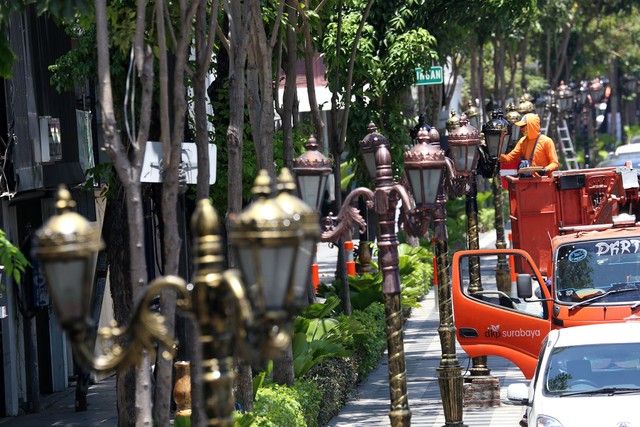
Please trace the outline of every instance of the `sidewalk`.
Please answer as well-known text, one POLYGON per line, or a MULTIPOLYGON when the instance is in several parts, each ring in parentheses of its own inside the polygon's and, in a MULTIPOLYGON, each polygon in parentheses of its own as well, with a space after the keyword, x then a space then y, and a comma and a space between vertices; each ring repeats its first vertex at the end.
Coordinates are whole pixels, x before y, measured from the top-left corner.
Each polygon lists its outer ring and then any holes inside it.
POLYGON ((70 386, 64 391, 41 397, 42 412, 7 418, 0 418, 0 427, 45 427, 49 426, 64 427, 91 427, 95 426, 112 427, 117 425, 116 394, 116 383, 115 374, 90 386, 87 398, 89 404, 87 412, 75 412, 75 386, 70 386))
MULTIPOLYGON (((441 347, 438 333, 439 317, 436 299, 437 290, 433 288, 421 302, 421 307, 413 310, 410 318, 404 326, 404 343, 409 406, 412 413, 411 426, 418 427, 439 427, 444 425, 445 421, 439 387, 437 370, 441 357, 441 347)), ((364 383, 358 386, 355 398, 344 407, 339 414, 331 420, 329 427, 360 427, 366 425, 374 427, 391 426, 388 414, 390 407, 387 354, 380 361, 377 368, 364 383)), ((501 406, 490 408, 463 408, 463 421, 468 427, 505 426, 517 426, 525 407, 510 403, 506 398, 506 388, 510 383, 527 381, 515 365, 505 359, 489 356, 487 366, 491 369, 491 375, 500 379, 501 395, 501 406)), ((321 281, 330 282, 334 277, 337 248, 331 248, 323 242, 318 249, 318 261, 321 281)), ((465 377, 471 365, 471 359, 457 345, 457 356, 465 377)), ((480 235, 480 247, 493 247, 495 239, 495 231, 480 235)))
MULTIPOLYGON (((413 309, 411 316, 404 327, 404 342, 409 404, 412 414, 411 425, 415 427, 439 427, 445 424, 445 420, 439 388, 437 368, 440 362, 441 348, 437 329, 439 322, 438 311, 435 298, 436 290, 432 289, 421 303, 421 308, 413 309)), ((388 415, 390 405, 387 357, 385 353, 378 367, 365 382, 357 388, 357 397, 341 410, 340 414, 332 419, 329 427, 359 427, 365 425, 379 427, 391 425, 388 415)), ((492 375, 500 379, 502 406, 482 409, 464 408, 463 422, 469 427, 504 426, 517 426, 523 411, 523 406, 511 404, 506 398, 506 387, 511 383, 524 381, 524 377, 516 367, 505 359, 489 357, 488 364, 492 375)), ((466 370, 471 367, 471 359, 458 347, 457 356, 463 371, 463 376, 467 374, 466 370)))

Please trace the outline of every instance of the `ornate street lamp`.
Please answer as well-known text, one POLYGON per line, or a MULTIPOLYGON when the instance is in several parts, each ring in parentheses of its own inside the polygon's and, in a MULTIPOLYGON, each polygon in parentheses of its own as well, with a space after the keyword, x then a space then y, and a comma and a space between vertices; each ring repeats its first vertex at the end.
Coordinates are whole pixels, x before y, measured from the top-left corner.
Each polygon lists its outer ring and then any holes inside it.
MULTIPOLYGON (((422 130, 418 132, 417 144, 404 154, 405 164, 405 171, 407 175, 411 191, 414 196, 416 204, 416 208, 426 210, 432 211, 436 209, 436 203, 438 194, 442 192, 443 176, 446 165, 446 160, 444 152, 439 146, 430 143, 429 135, 427 131, 422 130)), ((456 115, 452 112, 452 116, 456 115)))
POLYGON ((296 287, 294 296, 296 305, 301 307, 307 305, 307 296, 305 292, 305 286, 297 286, 310 283, 309 280, 310 271, 307 266, 312 263, 315 253, 315 246, 320 237, 319 218, 318 210, 313 210, 302 200, 292 195, 296 189, 293 177, 287 168, 283 168, 280 174, 277 187, 279 194, 276 198, 276 202, 289 217, 295 218, 299 216, 303 235, 298 248, 298 261, 294 264, 293 281, 296 287))
POLYGON ((535 111, 538 116, 542 118, 544 116, 547 106, 547 100, 543 97, 541 96, 535 99, 535 111))
POLYGON ((388 150, 390 146, 388 140, 376 132, 377 128, 375 124, 371 122, 368 126, 368 135, 359 142, 359 149, 369 175, 372 180, 376 180, 376 164, 375 155, 380 145, 386 145, 388 150), (370 138, 369 135, 375 135, 370 138))
POLYGON ((514 104, 510 103, 507 108, 507 114, 504 116, 511 126, 511 137, 508 142, 506 147, 505 152, 506 153, 510 152, 515 146, 515 145, 520 138, 520 127, 516 126, 515 127, 515 123, 521 120, 522 116, 517 110, 514 104))
POLYGON ((113 344, 107 353, 94 357, 88 334, 93 322, 89 319, 87 299, 91 295, 93 276, 90 271, 95 264, 95 258, 102 245, 96 229, 81 216, 71 211, 75 205, 65 187, 59 190, 56 205, 58 212, 37 231, 34 252, 43 265, 56 313, 64 330, 68 332, 75 357, 82 366, 98 371, 121 369, 140 360, 145 350, 153 351, 156 341, 171 349, 175 344, 161 314, 148 311, 150 301, 163 290, 170 289, 177 291, 179 307, 192 310, 199 325, 203 350, 203 375, 209 425, 232 426, 234 362, 233 355, 240 351, 247 360, 258 361, 275 357, 290 344, 290 327, 296 304, 306 285, 301 271, 309 271, 309 246, 319 231, 317 217, 304 203, 290 194, 292 187, 291 178, 284 173, 281 194, 277 200, 270 198, 271 183, 266 171, 260 171, 253 190, 256 200, 231 221, 229 237, 233 249, 237 251, 242 272, 224 270, 224 259, 218 217, 209 200, 199 200, 191 222, 195 250, 193 290, 190 295, 183 279, 173 276, 162 277, 148 284, 128 326, 101 328, 97 333, 104 339, 124 338, 122 345, 113 344))
MULTIPOLYGON (((434 216, 434 249, 436 260, 436 269, 438 277, 438 293, 439 315, 440 320, 438 330, 440 336, 442 357, 438 368, 439 376, 439 383, 445 418, 446 426, 464 427, 463 418, 463 387, 462 370, 456 355, 455 336, 455 327, 453 321, 453 308, 451 298, 451 287, 447 244, 448 239, 446 225, 446 194, 440 182, 430 184, 434 190, 437 184, 440 188, 437 193, 434 216)), ((424 164, 423 168, 430 168, 432 163, 435 169, 448 170, 450 175, 455 175, 455 170, 451 161, 444 158, 444 154, 439 146, 439 134, 421 138, 424 144, 431 141, 437 150, 428 149, 422 146, 421 152, 405 153, 405 164, 409 157, 419 158, 424 164)), ((467 159, 467 152, 473 150, 468 140, 473 139, 474 130, 466 120, 461 120, 461 126, 452 130, 449 135, 449 145, 454 147, 457 153, 463 153, 467 159)), ((475 168, 475 164, 470 164, 466 161, 457 164, 464 167, 464 173, 468 174, 475 168)), ((477 148, 477 130, 475 130, 476 146, 477 148)), ((415 186, 412 184, 414 195, 416 191, 415 186)), ((455 180, 456 176, 450 176, 455 180)))
POLYGON ((474 128, 479 129, 481 121, 481 113, 479 109, 475 106, 474 102, 470 100, 468 103, 468 107, 465 113, 470 123, 474 128))
POLYGON ((436 208, 436 197, 442 193, 442 178, 446 163, 444 152, 439 147, 428 144, 431 137, 439 139, 436 129, 424 127, 418 130, 416 144, 405 155, 405 167, 409 182, 413 189, 414 200, 412 200, 407 189, 393 180, 391 158, 388 139, 376 132, 375 124, 371 123, 368 128, 369 132, 360 143, 361 153, 368 165, 375 165, 374 173, 375 181, 375 191, 365 187, 353 189, 345 199, 343 206, 337 216, 328 218, 331 225, 321 236, 322 241, 334 242, 352 234, 355 227, 364 227, 364 220, 350 204, 361 196, 367 199, 367 206, 374 210, 378 216, 378 233, 379 263, 383 278, 382 288, 386 315, 391 409, 389 415, 392 427, 410 425, 411 413, 408 402, 402 327, 401 294, 400 280, 398 270, 398 241, 396 233, 396 211, 401 200, 406 222, 406 229, 413 236, 424 236, 427 230, 430 212, 436 208))
MULTIPOLYGON (((501 154, 505 154, 507 144, 504 142, 511 131, 512 126, 503 116, 502 111, 498 110, 492 117, 491 121, 483 125, 483 133, 485 136, 491 157, 495 158, 496 162, 492 179, 492 189, 494 198, 495 214, 494 221, 496 232, 496 248, 502 249, 506 248, 506 244, 504 224, 502 187, 500 179, 500 171, 498 159, 501 154)), ((511 286, 509 266, 506 257, 499 257, 496 275, 498 290, 505 292, 509 295, 511 286)))
POLYGON ((479 133, 477 129, 470 125, 467 118, 464 115, 460 121, 460 125, 450 132, 448 140, 450 151, 450 157, 453 161, 456 177, 467 180, 475 171, 478 160, 479 133))
POLYGON ((557 95, 557 101, 558 109, 560 114, 564 114, 568 113, 571 109, 573 105, 573 100, 574 96, 573 92, 566 83, 562 80, 556 91, 557 95))
POLYGON ((497 159, 501 154, 505 154, 507 149, 508 141, 507 137, 510 133, 511 126, 509 122, 504 118, 502 110, 498 109, 492 112, 492 120, 482 125, 482 129, 489 154, 492 159, 497 159))
POLYGON ((292 169, 295 175, 297 187, 303 202, 319 211, 321 207, 328 175, 332 172, 332 161, 319 152, 317 141, 313 134, 308 139, 305 145, 306 151, 298 157, 293 159, 292 164, 292 169))
POLYGON ((526 93, 520 98, 520 103, 518 104, 516 108, 518 113, 519 113, 524 116, 525 114, 530 113, 534 113, 535 111, 535 106, 531 100, 533 97, 526 93))
POLYGON ((588 99, 587 98, 589 94, 589 85, 587 81, 581 81, 579 91, 578 89, 577 96, 577 100, 580 106, 584 106, 588 99))
POLYGON ((602 100, 605 91, 605 87, 599 77, 595 77, 591 82, 589 86, 589 94, 591 97, 593 103, 598 104, 602 100))

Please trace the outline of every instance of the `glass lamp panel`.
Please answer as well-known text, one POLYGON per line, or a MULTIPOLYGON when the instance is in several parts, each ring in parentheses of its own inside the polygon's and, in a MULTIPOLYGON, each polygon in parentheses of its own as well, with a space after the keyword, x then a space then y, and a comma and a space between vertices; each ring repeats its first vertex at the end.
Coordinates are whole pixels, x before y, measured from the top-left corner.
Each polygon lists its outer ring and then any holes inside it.
POLYGON ((314 256, 315 246, 315 241, 311 240, 304 240, 298 248, 298 253, 295 265, 294 266, 294 294, 296 302, 301 303, 305 301, 307 296, 307 292, 310 282, 311 265, 314 256))
POLYGON ((521 130, 519 126, 515 126, 515 124, 512 128, 511 142, 512 141, 517 142, 520 138, 520 132, 521 130))
POLYGON ((417 205, 422 207, 428 204, 433 204, 435 203, 442 172, 442 169, 412 169, 407 171, 409 180, 414 193, 417 205))
POLYGON ((87 309, 88 307, 85 295, 86 277, 87 259, 75 259, 67 261, 50 261, 42 264, 45 272, 49 289, 61 323, 76 320, 84 320, 88 315, 87 309))
POLYGON ((313 207, 317 210, 324 195, 324 191, 326 184, 326 176, 318 175, 300 175, 297 177, 298 185, 298 190, 301 198, 308 206, 313 207))
POLYGON ((584 105, 587 99, 587 95, 588 95, 587 91, 581 89, 578 95, 579 97, 579 101, 581 105, 584 105))
POLYGON ((257 283, 256 276, 256 272, 261 267, 258 265, 256 265, 257 260, 254 254, 253 247, 238 247, 238 256, 239 266, 242 273, 244 283, 247 288, 251 287, 257 283))
POLYGON ((500 140, 500 133, 496 132, 486 132, 485 135, 488 150, 491 157, 496 157, 498 153, 500 140))
POLYGON ((375 154, 372 152, 368 153, 366 153, 362 154, 367 170, 371 179, 375 179, 376 177, 376 173, 375 154))
POLYGON ((467 157, 466 158, 466 172, 470 172, 475 169, 476 165, 474 162, 476 159, 477 147, 475 146, 467 146, 466 153, 467 157))
POLYGON ((498 156, 502 154, 505 154, 508 146, 508 142, 509 134, 505 132, 500 135, 499 142, 499 151, 498 156))
POLYGON ((467 166, 467 147, 463 145, 453 146, 455 145, 450 145, 451 155, 453 159, 456 171, 459 172, 465 171, 467 166))
POLYGON ((262 269, 262 291, 264 295, 265 308, 267 311, 274 310, 281 310, 285 301, 293 267, 296 246, 285 246, 281 247, 274 247, 260 248, 259 252, 262 269))

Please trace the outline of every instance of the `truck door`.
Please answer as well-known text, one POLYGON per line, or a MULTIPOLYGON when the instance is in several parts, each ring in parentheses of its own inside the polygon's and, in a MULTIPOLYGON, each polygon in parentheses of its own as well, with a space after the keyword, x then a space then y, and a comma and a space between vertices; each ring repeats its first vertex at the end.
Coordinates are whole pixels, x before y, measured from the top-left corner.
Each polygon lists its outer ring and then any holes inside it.
POLYGON ((527 378, 531 378, 534 372, 542 341, 551 329, 551 302, 547 286, 530 256, 524 251, 516 249, 490 250, 460 251, 454 255, 452 263, 452 291, 454 318, 458 341, 466 353, 471 357, 494 355, 506 358, 518 366, 527 378), (518 298, 516 288, 516 278, 518 273, 525 274, 522 278, 531 277, 533 296, 526 298, 518 298))

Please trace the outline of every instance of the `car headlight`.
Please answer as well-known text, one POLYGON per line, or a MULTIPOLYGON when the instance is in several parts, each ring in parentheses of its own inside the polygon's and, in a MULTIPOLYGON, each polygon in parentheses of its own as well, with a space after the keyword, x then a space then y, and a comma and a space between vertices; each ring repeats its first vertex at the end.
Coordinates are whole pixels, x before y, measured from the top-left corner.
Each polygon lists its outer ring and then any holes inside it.
POLYGON ((563 427, 561 423, 557 420, 554 418, 548 416, 542 415, 538 415, 536 421, 536 427, 563 427))

